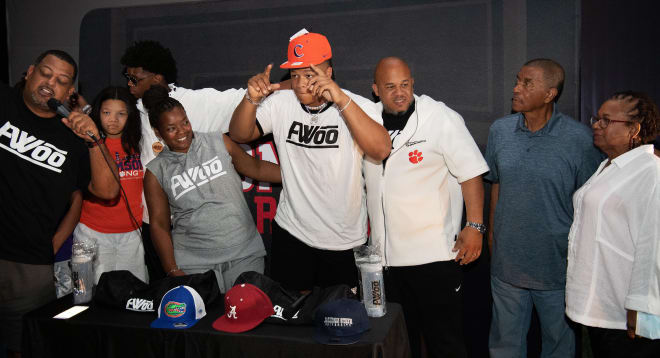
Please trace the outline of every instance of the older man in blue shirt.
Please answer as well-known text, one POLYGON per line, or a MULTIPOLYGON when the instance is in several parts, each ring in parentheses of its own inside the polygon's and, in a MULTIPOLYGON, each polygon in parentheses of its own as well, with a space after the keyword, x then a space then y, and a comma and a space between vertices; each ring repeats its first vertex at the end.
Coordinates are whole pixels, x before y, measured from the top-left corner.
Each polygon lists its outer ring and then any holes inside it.
POLYGON ((564 297, 568 236, 573 217, 572 195, 596 170, 602 157, 592 143, 592 136, 588 127, 559 112, 555 106, 563 88, 564 70, 555 60, 535 59, 526 63, 517 75, 517 81, 513 90, 512 107, 516 113, 495 121, 490 130, 485 158, 491 171, 485 178, 492 182, 489 243, 492 250, 491 281, 493 300, 493 312, 489 342, 491 357, 523 357, 527 355, 526 338, 531 318, 532 306, 536 307, 542 328, 542 357, 573 357, 575 353, 575 335, 566 322, 564 297))

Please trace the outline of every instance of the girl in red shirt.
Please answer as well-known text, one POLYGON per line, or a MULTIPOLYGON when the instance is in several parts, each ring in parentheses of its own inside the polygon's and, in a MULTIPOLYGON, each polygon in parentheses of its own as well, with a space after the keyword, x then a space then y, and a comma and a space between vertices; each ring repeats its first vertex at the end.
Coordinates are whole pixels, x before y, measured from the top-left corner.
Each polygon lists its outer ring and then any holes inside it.
POLYGON ((146 267, 144 261, 144 250, 139 229, 142 224, 142 193, 144 172, 140 158, 141 125, 140 116, 135 104, 135 100, 126 88, 116 87, 108 87, 99 94, 94 103, 91 117, 98 127, 110 153, 110 160, 114 160, 118 168, 118 174, 122 189, 119 196, 111 201, 100 200, 87 192, 84 197, 80 221, 74 232, 74 240, 94 238, 99 246, 94 264, 96 284, 104 271, 127 270, 143 281, 148 282, 146 267))

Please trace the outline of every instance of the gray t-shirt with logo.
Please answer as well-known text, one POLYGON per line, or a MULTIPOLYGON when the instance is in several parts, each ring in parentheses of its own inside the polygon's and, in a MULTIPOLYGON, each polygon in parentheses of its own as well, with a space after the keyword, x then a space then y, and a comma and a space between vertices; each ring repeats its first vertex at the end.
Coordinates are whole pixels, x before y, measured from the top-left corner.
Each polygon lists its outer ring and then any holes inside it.
POLYGON ((218 133, 196 133, 188 153, 173 152, 166 148, 146 166, 154 174, 168 197, 172 219, 172 238, 175 257, 179 265, 203 264, 216 264, 255 255, 265 255, 265 248, 243 195, 241 180, 232 163, 232 159, 226 149, 222 135, 218 133))

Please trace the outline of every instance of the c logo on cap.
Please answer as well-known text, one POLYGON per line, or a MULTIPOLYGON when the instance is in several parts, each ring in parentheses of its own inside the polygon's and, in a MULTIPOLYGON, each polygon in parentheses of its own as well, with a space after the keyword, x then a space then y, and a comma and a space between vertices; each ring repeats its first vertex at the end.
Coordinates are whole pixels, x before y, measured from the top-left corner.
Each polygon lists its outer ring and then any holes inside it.
POLYGON ((294 55, 295 56, 299 58, 300 58, 304 56, 304 53, 299 53, 299 51, 302 51, 303 47, 303 45, 302 44, 298 44, 294 47, 293 51, 294 55))

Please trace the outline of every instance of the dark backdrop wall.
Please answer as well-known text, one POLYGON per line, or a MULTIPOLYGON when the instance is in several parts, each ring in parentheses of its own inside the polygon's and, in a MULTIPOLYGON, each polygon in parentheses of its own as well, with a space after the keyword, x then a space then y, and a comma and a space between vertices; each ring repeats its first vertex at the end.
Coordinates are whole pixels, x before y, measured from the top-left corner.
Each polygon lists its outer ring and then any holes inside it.
POLYGON ((7 18, 7 14, 5 0, 0 0, 0 6, 2 9, 2 19, 0 19, 0 81, 5 83, 9 83, 8 60, 8 49, 7 42, 8 36, 7 18))
POLYGON ((657 1, 651 0, 628 1, 624 2, 616 1, 583 0, 581 48, 581 117, 583 122, 587 122, 591 114, 596 114, 601 104, 615 92, 625 90, 634 90, 648 93, 656 104, 660 103, 660 28, 656 20, 660 13, 657 1))
MULTIPOLYGON (((127 46, 135 40, 154 39, 171 48, 179 67, 179 85, 189 88, 214 87, 218 89, 245 87, 248 78, 270 63, 277 65, 284 62, 289 37, 302 28, 325 34, 331 43, 337 80, 341 86, 366 97, 370 97, 373 69, 380 57, 397 55, 411 63, 417 94, 426 94, 445 103, 462 114, 468 127, 481 149, 485 149, 489 125, 497 118, 509 113, 511 92, 517 72, 526 60, 539 57, 554 58, 566 69, 566 84, 558 109, 577 118, 579 105, 578 53, 580 0, 545 1, 507 0, 434 1, 424 0, 397 1, 319 0, 254 0, 249 1, 222 1, 93 10, 86 15, 81 25, 80 52, 80 91, 89 98, 109 84, 125 85, 120 58, 127 46)), ((471 357, 487 357, 487 336, 490 317, 489 258, 486 252, 479 261, 466 269, 464 283, 466 340, 471 357)), ((278 190, 264 185, 260 190, 246 182, 245 192, 268 247, 270 242, 270 226, 278 190)), ((252 149, 274 159, 272 147, 269 143, 252 149)), ((274 81, 286 73, 278 68, 271 73, 274 81)), ((538 352, 538 344, 531 343, 531 350, 538 352)))
MULTIPOLYGON (((222 1, 93 10, 82 21, 80 45, 80 92, 94 94, 109 83, 122 84, 120 57, 127 45, 136 39, 156 39, 172 49, 180 69, 179 84, 190 88, 213 87, 220 89, 245 86, 248 78, 271 62, 278 65, 284 61, 289 37, 303 27, 327 35, 333 47, 334 61, 340 85, 369 97, 374 64, 383 56, 398 55, 409 61, 414 71, 417 93, 424 93, 444 102, 463 115, 478 144, 484 148, 490 122, 510 111, 510 95, 516 73, 525 60, 536 57, 551 57, 562 63, 567 73, 566 89, 560 102, 561 111, 577 116, 578 100, 577 55, 579 2, 574 0, 554 1, 433 1, 425 0, 391 1, 256 0, 252 1, 222 1)), ((278 79, 284 72, 277 68, 272 77, 278 79)))

